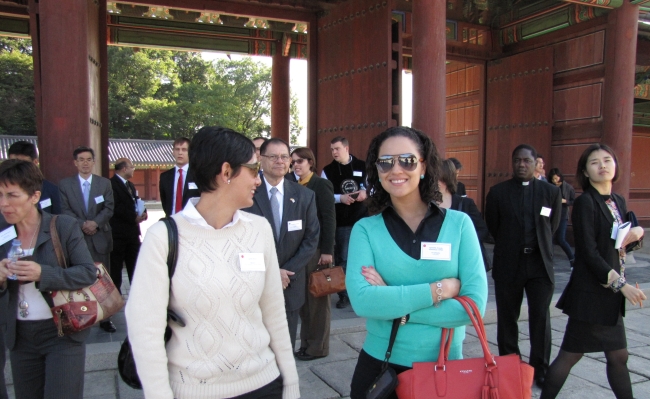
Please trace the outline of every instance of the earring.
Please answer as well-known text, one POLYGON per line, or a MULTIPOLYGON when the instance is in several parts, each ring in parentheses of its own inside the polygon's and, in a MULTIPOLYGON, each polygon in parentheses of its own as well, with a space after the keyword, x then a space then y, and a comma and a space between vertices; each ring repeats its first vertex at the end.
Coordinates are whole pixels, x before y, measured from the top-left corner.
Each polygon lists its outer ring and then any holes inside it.
POLYGON ((227 181, 227 184, 230 184, 231 180, 229 178, 227 181))
POLYGON ((378 178, 378 181, 381 182, 381 180, 382 179, 378 178))
POLYGON ((420 174, 420 179, 423 180, 425 176, 423 173, 421 176, 420 174))

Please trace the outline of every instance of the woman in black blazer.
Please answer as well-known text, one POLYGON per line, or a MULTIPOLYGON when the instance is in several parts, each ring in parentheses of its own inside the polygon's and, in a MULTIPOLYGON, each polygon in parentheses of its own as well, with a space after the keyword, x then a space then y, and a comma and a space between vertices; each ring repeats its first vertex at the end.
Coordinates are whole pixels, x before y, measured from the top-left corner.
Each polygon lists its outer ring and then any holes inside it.
POLYGON ((627 210, 624 198, 612 192, 612 184, 618 176, 617 158, 611 148, 602 144, 593 144, 585 150, 579 160, 576 176, 585 193, 575 200, 572 216, 576 246, 575 264, 570 280, 557 305, 569 318, 560 352, 548 370, 541 399, 551 399, 557 396, 573 366, 580 360, 584 353, 604 352, 607 362, 607 378, 617 399, 633 399, 632 390, 627 364, 628 354, 623 319, 625 312, 625 297, 634 305, 647 298, 641 291, 625 281, 625 249, 627 244, 642 240, 643 228, 633 227, 625 237, 620 250, 615 249, 615 230, 627 220, 627 210))
MULTIPOLYGON (((320 225, 320 238, 318 248, 307 266, 307 275, 321 267, 326 267, 332 264, 332 260, 336 223, 333 185, 329 180, 321 178, 315 173, 315 156, 309 148, 302 147, 296 149, 291 153, 294 174, 299 178, 298 183, 315 192, 317 215, 320 225)), ((328 295, 317 298, 310 294, 307 286, 305 303, 300 310, 301 326, 301 341, 300 348, 295 354, 296 358, 303 361, 307 361, 327 356, 329 352, 330 318, 331 318, 330 301, 328 295)))
POLYGON ((492 270, 492 264, 483 243, 489 237, 489 232, 486 224, 474 201, 470 198, 460 196, 457 192, 457 174, 454 163, 451 158, 441 162, 441 171, 438 184, 443 199, 439 206, 442 208, 456 210, 466 213, 471 219, 478 237, 486 272, 492 270))
POLYGON ((575 260, 570 246, 566 240, 566 233, 568 221, 569 207, 573 206, 575 198, 575 190, 570 184, 566 182, 563 175, 558 168, 552 168, 549 172, 546 180, 560 188, 562 196, 562 210, 560 224, 554 235, 555 243, 559 245, 567 256, 572 268, 575 260))

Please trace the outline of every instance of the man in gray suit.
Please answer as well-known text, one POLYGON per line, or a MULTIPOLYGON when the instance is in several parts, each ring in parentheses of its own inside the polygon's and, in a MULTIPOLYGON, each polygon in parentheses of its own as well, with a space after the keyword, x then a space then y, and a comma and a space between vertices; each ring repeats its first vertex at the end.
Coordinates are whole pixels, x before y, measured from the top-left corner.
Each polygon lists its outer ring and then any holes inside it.
POLYGON ((305 301, 306 283, 306 267, 318 247, 320 230, 317 214, 314 192, 284 178, 289 169, 291 158, 288 144, 282 140, 274 138, 263 143, 261 147, 261 164, 263 171, 262 183, 256 190, 253 206, 244 210, 265 217, 273 229, 284 292, 286 312, 292 347, 295 345, 299 312, 305 301))
MULTIPOLYGON (((79 221, 89 251, 94 261, 103 263, 105 267, 110 268, 110 254, 113 245, 111 228, 109 221, 114 211, 114 204, 113 193, 110 180, 92 173, 93 168, 95 164, 94 151, 88 147, 81 146, 73 151, 74 162, 79 174, 62 180, 59 185, 62 213, 73 217, 79 221)), ((100 321, 100 328, 107 332, 115 332, 116 328, 110 320, 100 321)))

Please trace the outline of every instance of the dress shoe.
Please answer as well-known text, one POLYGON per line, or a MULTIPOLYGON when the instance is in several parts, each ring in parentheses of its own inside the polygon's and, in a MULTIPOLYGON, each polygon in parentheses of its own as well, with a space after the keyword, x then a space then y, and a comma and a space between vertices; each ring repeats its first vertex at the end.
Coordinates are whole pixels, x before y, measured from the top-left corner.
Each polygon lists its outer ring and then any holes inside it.
POLYGON ((320 358, 327 357, 325 356, 318 356, 310 355, 306 353, 306 348, 301 348, 296 352, 294 353, 295 357, 299 360, 304 361, 309 361, 314 360, 320 358))
POLYGON ((347 296, 343 296, 342 298, 341 296, 336 304, 336 308, 341 309, 347 308, 350 304, 349 298, 347 296))
POLYGON ((99 323, 99 327, 103 330, 109 333, 113 333, 117 331, 117 330, 115 326, 112 322, 113 321, 107 320, 109 321, 103 321, 99 323))

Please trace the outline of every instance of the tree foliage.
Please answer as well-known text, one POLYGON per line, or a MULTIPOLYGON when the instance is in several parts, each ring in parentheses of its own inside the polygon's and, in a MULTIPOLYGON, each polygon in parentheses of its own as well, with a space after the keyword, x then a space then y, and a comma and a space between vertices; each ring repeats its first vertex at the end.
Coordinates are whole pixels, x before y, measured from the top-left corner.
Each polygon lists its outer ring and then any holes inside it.
MULTIPOLYGON (((214 62, 204 60, 199 53, 151 49, 139 49, 109 46, 108 50, 109 122, 110 136, 117 138, 158 139, 172 139, 183 136, 190 137, 204 125, 219 125, 231 128, 250 137, 270 134, 271 69, 249 58, 241 60, 221 60, 214 62)), ((33 66, 31 41, 24 39, 0 38, 0 103, 4 105, 0 116, 0 134, 31 135, 36 134, 33 81, 33 66)), ((292 95, 291 108, 291 142, 295 143, 302 128, 299 123, 296 97, 292 95)))

